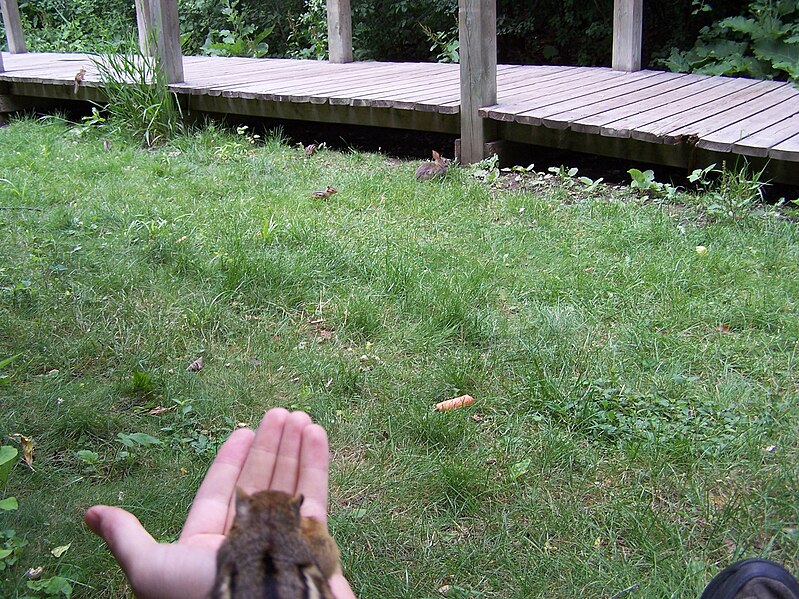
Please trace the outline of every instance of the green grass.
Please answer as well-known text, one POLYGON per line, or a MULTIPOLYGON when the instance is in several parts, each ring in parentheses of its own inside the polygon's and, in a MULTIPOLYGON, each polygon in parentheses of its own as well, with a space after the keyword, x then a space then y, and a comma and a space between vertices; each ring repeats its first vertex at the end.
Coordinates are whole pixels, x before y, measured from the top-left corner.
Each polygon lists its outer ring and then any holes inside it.
POLYGON ((123 595, 124 581, 105 547, 82 526, 81 511, 99 501, 129 508, 159 540, 173 540, 217 446, 239 421, 253 425, 272 405, 305 409, 329 431, 333 452, 331 528, 343 551, 345 570, 360 597, 435 598, 444 584, 460 597, 608 597, 638 583, 628 597, 697 597, 707 580, 736 557, 763 555, 799 570, 799 404, 799 233, 795 222, 754 213, 733 220, 708 216, 698 201, 669 206, 604 186, 586 197, 553 180, 524 191, 495 190, 454 169, 444 181, 416 182, 413 163, 392 166, 379 155, 322 151, 311 158, 275 137, 259 142, 210 127, 147 151, 116 139, 108 152, 97 134, 75 135, 66 125, 21 119, 0 134, 0 359, 22 354, 2 370, 0 433, 29 435, 36 443, 34 472, 18 461, 1 496, 16 495, 20 510, 0 514, 0 527, 27 541, 15 566, 1 573, 2 596, 25 595, 24 570, 37 566, 75 581, 74 597, 110 598, 123 595), (434 403, 464 393, 475 396, 475 406, 443 414, 432 413, 434 403), (330 184, 340 191, 328 201, 314 200, 309 193, 330 184), (200 373, 186 373, 186 365, 202 354, 206 365, 200 373), (68 552, 56 559, 49 550, 70 543, 68 552))

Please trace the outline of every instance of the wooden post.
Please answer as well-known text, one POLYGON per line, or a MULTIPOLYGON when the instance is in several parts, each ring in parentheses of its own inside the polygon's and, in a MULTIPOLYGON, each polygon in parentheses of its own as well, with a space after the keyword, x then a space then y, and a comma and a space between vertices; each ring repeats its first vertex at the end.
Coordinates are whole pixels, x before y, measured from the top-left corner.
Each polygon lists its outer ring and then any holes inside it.
POLYGON ((177 0, 149 0, 149 6, 152 26, 155 32, 156 48, 169 83, 178 83, 184 81, 183 65, 180 41, 178 6, 177 0))
POLYGON ((478 113, 479 108, 497 103, 497 75, 496 4, 496 0, 459 0, 460 81, 461 95, 460 115, 461 131, 461 164, 470 164, 482 160, 485 156, 485 145, 488 125, 478 113))
POLYGON ((614 0, 614 17, 612 63, 612 68, 616 70, 631 71, 641 70, 642 27, 643 17, 643 0, 614 0))
POLYGON ((350 0, 327 0, 327 14, 329 57, 329 61, 333 63, 345 63, 353 61, 352 38, 352 30, 350 0))
POLYGON ((153 56, 156 50, 155 45, 155 41, 156 35, 154 29, 149 0, 135 0, 135 7, 136 13, 139 44, 140 51, 147 56, 153 56))
POLYGON ((17 0, 0 0, 0 7, 1 8, 10 53, 23 53, 27 52, 20 16, 17 0))

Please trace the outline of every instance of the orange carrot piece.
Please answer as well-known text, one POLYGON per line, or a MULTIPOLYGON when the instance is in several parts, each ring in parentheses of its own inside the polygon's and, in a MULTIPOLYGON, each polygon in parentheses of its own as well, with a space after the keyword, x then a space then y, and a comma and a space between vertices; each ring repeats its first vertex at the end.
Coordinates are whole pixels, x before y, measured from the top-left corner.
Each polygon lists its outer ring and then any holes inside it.
POLYGON ((469 395, 464 395, 440 402, 435 405, 435 411, 445 411, 467 406, 472 405, 475 401, 473 397, 469 395))

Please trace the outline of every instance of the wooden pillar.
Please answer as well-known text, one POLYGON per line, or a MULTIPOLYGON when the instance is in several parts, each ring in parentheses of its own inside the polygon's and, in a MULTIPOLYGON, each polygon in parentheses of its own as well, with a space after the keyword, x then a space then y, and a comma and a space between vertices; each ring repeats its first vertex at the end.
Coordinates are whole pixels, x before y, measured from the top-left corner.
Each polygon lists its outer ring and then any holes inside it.
POLYGON ((641 70, 643 7, 643 0, 614 0, 614 17, 612 63, 612 68, 616 70, 631 71, 641 70))
POLYGON ((27 52, 20 16, 17 0, 0 0, 0 7, 1 8, 10 53, 23 53, 27 52))
POLYGON ((150 13, 152 26, 155 32, 156 50, 159 56, 169 83, 178 83, 184 81, 183 65, 180 41, 178 6, 177 0, 149 0, 150 13))
POLYGON ((155 45, 156 35, 154 29, 149 0, 135 0, 135 4, 139 45, 140 50, 144 55, 149 56, 154 55, 156 50, 155 45))
POLYGON ((460 116, 461 130, 460 159, 462 164, 470 164, 482 160, 485 156, 485 145, 491 124, 478 115, 478 109, 497 103, 497 51, 496 28, 496 0, 459 0, 460 82, 461 94, 460 116))
POLYGON ((353 61, 351 12, 350 5, 350 0, 327 0, 327 15, 329 59, 333 63, 345 63, 353 61))

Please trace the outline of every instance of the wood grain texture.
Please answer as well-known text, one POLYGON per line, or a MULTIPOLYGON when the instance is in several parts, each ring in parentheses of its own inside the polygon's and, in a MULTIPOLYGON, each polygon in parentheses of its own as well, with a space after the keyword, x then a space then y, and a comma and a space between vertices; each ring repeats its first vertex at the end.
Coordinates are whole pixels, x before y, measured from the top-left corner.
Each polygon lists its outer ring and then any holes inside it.
POLYGON ((167 79, 171 83, 183 82, 184 78, 184 70, 181 52, 178 6, 177 0, 149 0, 150 16, 155 33, 156 43, 156 50, 160 57, 167 79))
POLYGON ((643 18, 643 0, 614 0, 613 33, 612 68, 616 70, 629 71, 637 71, 641 69, 642 32, 643 18))
POLYGON ((2 14, 9 49, 12 54, 23 53, 27 52, 23 29, 22 28, 18 4, 18 0, 0 0, 0 7, 2 14))
POLYGON ((352 30, 350 0, 327 0, 327 19, 329 54, 330 62, 337 63, 343 63, 352 62, 353 58, 352 37, 352 30))
POLYGON ((486 122, 479 114, 479 108, 496 103, 497 93, 496 0, 459 0, 460 79, 461 151, 460 161, 465 164, 471 164, 484 158, 486 135, 486 122))
POLYGON ((156 50, 155 45, 156 34, 154 29, 149 0, 135 0, 135 6, 139 46, 142 53, 149 56, 154 55, 156 50))

